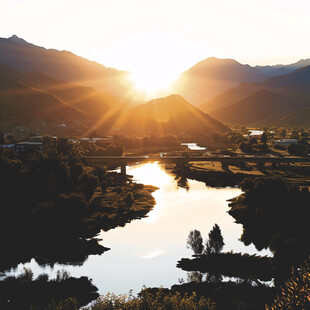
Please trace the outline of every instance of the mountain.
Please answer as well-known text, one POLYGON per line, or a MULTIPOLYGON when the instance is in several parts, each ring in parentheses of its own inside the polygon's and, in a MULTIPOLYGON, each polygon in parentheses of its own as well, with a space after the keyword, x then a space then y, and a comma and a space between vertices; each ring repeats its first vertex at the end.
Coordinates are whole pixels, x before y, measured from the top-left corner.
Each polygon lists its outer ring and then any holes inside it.
POLYGON ((306 85, 310 84, 310 64, 309 66, 303 67, 288 74, 280 76, 276 76, 268 79, 263 82, 262 84, 273 88, 273 89, 277 89, 285 87, 291 85, 302 85, 306 84, 306 85))
POLYGON ((262 89, 265 89, 261 84, 257 83, 243 83, 239 85, 228 90, 217 96, 216 96, 209 101, 199 106, 199 107, 202 111, 206 113, 210 113, 212 111, 222 108, 240 100, 262 89))
POLYGON ((281 64, 277 65, 267 66, 258 66, 254 67, 256 68, 262 72, 264 74, 271 76, 278 76, 287 74, 306 66, 309 66, 310 64, 310 59, 302 59, 298 61, 298 62, 286 65, 281 64))
POLYGON ((280 126, 297 127, 310 128, 310 106, 309 106, 305 108, 294 112, 287 115, 281 119, 277 121, 277 125, 280 126))
POLYGON ((128 72, 122 71, 112 68, 108 68, 98 63, 85 59, 67 51, 60 51, 53 49, 47 49, 29 43, 15 35, 7 39, 0 37, 0 62, 4 63, 22 72, 33 71, 39 71, 46 74, 55 79, 75 83, 92 87, 100 91, 112 94, 118 96, 124 96, 129 93, 131 86, 128 77, 128 72))
POLYGON ((242 99, 260 90, 266 90, 276 92, 284 95, 297 96, 301 96, 306 97, 310 96, 310 66, 308 66, 297 70, 293 72, 286 75, 273 77, 267 79, 261 83, 242 83, 237 86, 230 89, 213 98, 209 101, 199 106, 201 110, 207 113, 214 110, 218 109, 242 99))
POLYGON ((59 124, 85 120, 86 116, 83 112, 77 110, 64 103, 61 99, 51 94, 37 88, 23 80, 17 77, 18 73, 14 70, 12 70, 12 75, 9 75, 10 69, 1 64, 0 67, 0 129, 5 130, 13 127, 32 124, 38 125, 42 122, 53 122, 59 124))
POLYGON ((221 121, 234 124, 247 125, 269 125, 276 122, 291 113, 304 108, 307 104, 302 100, 297 101, 296 98, 282 95, 272 92, 264 90, 260 90, 234 103, 214 111, 210 113, 211 116, 216 118, 221 121))
POLYGON ((205 134, 222 133, 229 129, 199 110, 180 96, 174 95, 164 98, 156 99, 144 104, 136 106, 130 100, 102 93, 92 88, 57 80, 41 72, 21 72, 4 64, 0 63, 0 130, 7 130, 19 126, 31 125, 37 128, 43 122, 50 126, 64 123, 73 126, 81 122, 89 129, 96 129, 100 131, 126 134, 143 134, 152 133, 163 134, 172 133, 179 134, 184 132, 205 134))
POLYGON ((230 130, 222 124, 201 111, 192 105, 181 96, 179 95, 170 95, 170 96, 149 101, 132 109, 127 113, 120 117, 116 125, 119 131, 134 134, 168 134, 179 134, 186 133, 210 135, 216 133, 222 133, 230 130))
POLYGON ((175 83, 173 87, 175 91, 183 96, 193 104, 198 105, 203 103, 215 96, 232 87, 234 87, 243 82, 261 82, 270 76, 264 74, 259 70, 248 65, 243 65, 232 59, 220 59, 213 57, 204 60, 198 63, 185 72, 183 72, 175 83))
POLYGON ((310 66, 306 66, 283 76, 278 76, 267 79, 261 83, 244 83, 228 90, 200 106, 201 110, 208 113, 220 121, 232 124, 257 125, 261 124, 268 125, 272 125, 281 124, 281 126, 299 126, 297 114, 300 115, 302 110, 310 106, 310 66))
POLYGON ((102 93, 92 88, 78 85, 56 80, 40 72, 21 72, 4 64, 0 63, 0 80, 1 122, 3 128, 43 121, 55 123, 71 123, 82 119, 89 124, 96 124, 108 130, 113 124, 113 120, 120 112, 130 108, 134 104, 130 100, 102 93))

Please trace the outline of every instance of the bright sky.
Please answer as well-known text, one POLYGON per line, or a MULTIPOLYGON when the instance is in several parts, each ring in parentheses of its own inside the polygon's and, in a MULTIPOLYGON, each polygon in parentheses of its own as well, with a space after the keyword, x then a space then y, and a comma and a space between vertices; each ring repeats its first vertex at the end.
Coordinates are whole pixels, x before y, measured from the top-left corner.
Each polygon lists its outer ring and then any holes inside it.
POLYGON ((248 63, 252 65, 261 64, 292 63, 302 58, 310 58, 310 0, 157 0, 12 0, 0 0, 0 37, 8 37, 15 34, 34 44, 46 47, 72 51, 76 54, 101 63, 107 66, 133 71, 135 76, 140 77, 148 70, 157 73, 166 72, 166 76, 161 74, 164 83, 201 60, 211 56, 222 58, 232 58, 242 63, 248 63))

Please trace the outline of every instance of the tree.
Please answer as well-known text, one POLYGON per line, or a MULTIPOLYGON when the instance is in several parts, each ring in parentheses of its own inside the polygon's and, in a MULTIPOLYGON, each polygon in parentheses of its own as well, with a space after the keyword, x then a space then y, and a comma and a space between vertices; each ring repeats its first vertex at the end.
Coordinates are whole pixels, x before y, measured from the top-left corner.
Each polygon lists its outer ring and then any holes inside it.
POLYGON ((85 196, 88 201, 91 198, 95 191, 98 186, 98 178, 92 174, 84 173, 81 177, 80 179, 81 181, 80 189, 85 196))
POLYGON ((191 231, 190 232, 187 239, 187 243, 186 247, 192 249, 195 255, 200 254, 203 252, 203 239, 200 232, 201 231, 195 230, 191 231))
POLYGON ((308 151, 308 147, 304 145, 300 144, 290 144, 287 149, 289 153, 289 154, 293 155, 302 156, 307 155, 308 151))
POLYGON ((253 151, 252 145, 248 142, 243 141, 243 143, 242 141, 239 145, 240 150, 245 153, 252 153, 253 151))
POLYGON ((255 138, 257 137, 251 137, 249 140, 250 145, 253 145, 258 143, 257 139, 255 138))
POLYGON ((290 310, 305 309, 309 309, 310 305, 310 273, 309 262, 306 262, 301 268, 297 269, 290 279, 286 282, 282 288, 280 293, 275 299, 271 305, 266 305, 266 310, 276 310, 285 309, 290 310))
POLYGON ((261 143, 266 144, 267 142, 267 135, 264 131, 263 134, 261 136, 261 143))
POLYGON ((215 224, 212 229, 209 233, 208 236, 209 238, 210 239, 206 240, 205 251, 206 254, 213 253, 218 254, 222 251, 223 247, 225 244, 223 240, 223 236, 222 236, 220 227, 216 224, 215 224))
POLYGON ((286 129, 282 129, 280 132, 281 139, 282 137, 284 139, 286 136, 286 129))
POLYGON ((291 138, 294 139, 298 140, 299 138, 299 132, 295 129, 293 129, 291 133, 291 138))
POLYGON ((56 139, 54 137, 50 136, 43 136, 42 141, 43 145, 43 149, 47 151, 50 150, 52 150, 56 148, 56 139))
POLYGON ((244 192, 253 188, 254 184, 252 179, 246 178, 244 179, 243 179, 239 185, 239 187, 243 192, 244 190, 244 192))
POLYGON ((5 144, 6 142, 4 136, 2 132, 0 132, 0 144, 5 144))
POLYGON ((127 207, 131 207, 132 206, 134 201, 134 197, 132 193, 130 192, 129 192, 126 197, 124 201, 125 201, 127 207))
POLYGON ((193 282, 200 283, 202 282, 203 274, 201 272, 193 271, 194 272, 189 272, 187 275, 187 282, 193 282))

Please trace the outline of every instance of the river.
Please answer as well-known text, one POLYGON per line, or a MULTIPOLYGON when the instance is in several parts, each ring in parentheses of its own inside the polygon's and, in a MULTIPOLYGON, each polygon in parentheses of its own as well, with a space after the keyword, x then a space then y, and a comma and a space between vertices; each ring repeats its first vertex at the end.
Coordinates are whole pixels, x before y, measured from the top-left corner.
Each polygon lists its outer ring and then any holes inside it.
MULTIPOLYGON (((133 221, 125 226, 101 233, 102 244, 112 249, 100 256, 96 255, 91 255, 82 266, 65 266, 72 276, 87 276, 93 279, 93 283, 99 288, 99 293, 104 294, 108 292, 121 293, 126 293, 131 289, 137 294, 143 285, 149 287, 170 286, 177 283, 179 278, 186 280, 187 273, 175 267, 177 261, 184 257, 191 257, 192 252, 185 247, 188 234, 190 230, 199 229, 205 239, 215 223, 220 226, 225 244, 223 251, 230 251, 247 253, 251 254, 258 253, 253 246, 246 246, 238 240, 242 232, 242 225, 234 223, 234 219, 228 214, 228 204, 227 200, 240 194, 240 188, 216 188, 206 187, 204 183, 192 180, 188 181, 189 189, 179 188, 172 174, 168 173, 160 163, 145 163, 128 167, 127 173, 132 175, 137 182, 154 185, 160 188, 152 194, 156 200, 156 205, 147 218, 133 221)), ((44 272, 54 276, 56 271, 64 267, 56 264, 54 268, 48 267, 43 268, 38 266, 33 259, 29 264, 24 265, 33 269, 35 275, 44 272)), ((261 251, 260 255, 270 254, 268 251, 261 251)), ((19 265, 17 272, 21 270, 23 266, 19 265)))

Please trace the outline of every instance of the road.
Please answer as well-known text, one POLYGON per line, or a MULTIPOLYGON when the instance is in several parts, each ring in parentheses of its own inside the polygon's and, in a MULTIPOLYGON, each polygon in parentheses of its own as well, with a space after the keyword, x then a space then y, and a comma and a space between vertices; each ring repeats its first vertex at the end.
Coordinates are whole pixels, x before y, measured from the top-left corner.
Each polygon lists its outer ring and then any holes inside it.
POLYGON ((267 163, 287 163, 306 162, 310 162, 310 157, 279 157, 257 156, 227 156, 223 155, 221 156, 210 156, 206 157, 196 156, 185 157, 179 156, 156 156, 152 157, 146 156, 88 156, 83 158, 87 161, 85 162, 94 163, 115 162, 125 164, 135 162, 148 162, 152 161, 169 162, 176 162, 180 161, 191 162, 218 162, 227 163, 238 162, 267 163))

